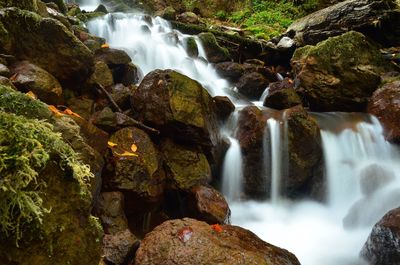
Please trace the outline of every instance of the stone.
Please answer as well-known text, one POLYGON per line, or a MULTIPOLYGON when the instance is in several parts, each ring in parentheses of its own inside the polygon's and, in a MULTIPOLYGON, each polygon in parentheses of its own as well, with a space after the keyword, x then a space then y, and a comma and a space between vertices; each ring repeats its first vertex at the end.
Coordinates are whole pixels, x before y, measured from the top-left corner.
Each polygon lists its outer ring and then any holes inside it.
POLYGON ((366 39, 366 37, 359 33, 352 31, 337 37, 333 37, 314 46, 308 46, 297 49, 292 59, 292 65, 294 70, 295 76, 296 91, 302 95, 305 106, 309 106, 312 111, 364 111, 367 105, 368 99, 378 87, 381 81, 380 75, 385 64, 377 46, 366 39))
POLYGON ((127 86, 138 83, 140 79, 143 79, 143 74, 139 67, 132 63, 127 63, 129 64, 124 64, 112 67, 114 80, 115 80, 115 83, 120 83, 124 85, 125 86, 127 86))
POLYGON ((213 98, 216 108, 216 113, 218 117, 220 120, 224 120, 228 118, 235 109, 235 106, 228 97, 224 96, 217 96, 213 98))
POLYGON ((161 11, 157 12, 156 11, 156 15, 161 17, 167 20, 175 20, 177 13, 177 11, 171 6, 169 6, 165 8, 161 11))
POLYGON ((183 23, 196 24, 198 24, 200 21, 199 17, 194 13, 192 12, 185 12, 177 16, 177 21, 179 21, 183 23))
POLYGON ((108 65, 114 65, 127 64, 131 62, 131 58, 129 56, 125 51, 111 48, 103 48, 95 51, 95 60, 98 61, 102 61, 108 65))
POLYGON ((215 113, 212 99, 208 92, 198 82, 172 70, 156 70, 147 74, 132 97, 133 109, 144 123, 159 129, 164 135, 169 136, 176 140, 188 143, 196 144, 210 148, 210 147, 215 146, 219 139, 215 113))
POLYGON ((108 263, 118 265, 127 264, 127 262, 131 263, 133 261, 135 252, 139 244, 139 240, 127 229, 126 230, 110 235, 111 234, 106 234, 103 239, 103 246, 104 260, 108 263))
POLYGON ((250 99, 259 99, 261 96, 263 92, 268 86, 269 82, 267 78, 263 75, 257 72, 250 72, 252 73, 247 73, 242 76, 241 77, 236 85, 239 92, 244 95, 250 99))
POLYGON ((211 178, 211 170, 206 157, 199 148, 192 148, 177 144, 168 139, 161 144, 161 149, 164 159, 164 165, 169 186, 175 189, 188 190, 198 185, 207 183, 211 178))
POLYGON ((163 193, 164 184, 165 178, 158 151, 148 135, 143 131, 134 127, 129 127, 119 130, 110 137, 109 141, 116 145, 111 148, 112 155, 109 159, 109 165, 114 167, 108 170, 104 177, 104 186, 112 190, 120 190, 127 194, 132 193, 140 197, 142 201, 150 201, 148 202, 158 201, 163 193))
POLYGON ((108 87, 113 85, 114 83, 113 76, 111 71, 108 67, 107 64, 102 61, 97 61, 94 67, 94 71, 89 81, 90 84, 94 85, 98 84, 103 86, 104 87, 108 87))
POLYGON ((122 232, 128 229, 128 221, 125 215, 124 210, 124 196, 122 192, 102 192, 99 197, 95 204, 94 211, 95 215, 99 218, 103 226, 104 232, 107 234, 117 234, 118 232, 122 232))
POLYGON ((12 79, 13 84, 21 91, 26 92, 30 91, 34 93, 39 99, 46 103, 55 105, 60 103, 63 90, 60 84, 57 79, 45 70, 27 61, 22 61, 17 63, 12 66, 12 73, 14 76, 12 79))
POLYGON ((17 89, 13 84, 10 79, 6 78, 7 77, 0 76, 0 85, 1 85, 12 88, 12 89, 17 90, 17 89))
POLYGON ((262 264, 289 265, 298 265, 300 264, 296 257, 286 250, 278 248, 263 241, 250 231, 236 226, 222 225, 213 227, 204 222, 197 221, 193 219, 186 218, 184 219, 172 220, 165 222, 146 235, 136 253, 135 264, 147 265, 156 264, 198 264, 200 265, 213 264, 229 265, 234 264, 247 264, 251 265, 262 264))
POLYGON ((360 254, 363 257, 373 265, 377 265, 400 264, 400 230, 399 226, 400 222, 400 208, 396 208, 388 212, 373 228, 360 254))
POLYGON ((92 12, 100 12, 106 14, 108 14, 108 11, 106 7, 102 4, 101 4, 92 12))
POLYGON ((291 79, 285 78, 284 80, 268 84, 269 86, 268 93, 263 103, 264 106, 275 109, 280 110, 286 109, 302 104, 301 98, 299 96, 296 92, 294 88, 294 83, 291 79))
POLYGON ((94 109, 94 100, 88 98, 80 97, 74 97, 70 99, 67 102, 68 107, 74 112, 78 114, 83 118, 86 120, 90 120, 89 119, 93 113, 94 109))
POLYGON ((11 75, 9 68, 5 65, 0 63, 0 76, 7 77, 8 79, 11 75))
POLYGON ((215 65, 216 70, 217 72, 220 76, 229 80, 232 82, 237 82, 241 77, 244 73, 245 70, 243 65, 235 62, 223 62, 215 65))
POLYGON ((364 34, 370 38, 386 46, 399 46, 400 40, 398 33, 400 26, 400 11, 395 2, 391 0, 387 1, 375 0, 346 0, 313 13, 294 22, 287 30, 287 35, 294 35, 294 39, 297 47, 308 45, 313 45, 330 37, 337 36, 352 30, 358 31, 364 34))
POLYGON ((201 41, 202 44, 206 54, 208 61, 212 62, 213 63, 217 63, 230 60, 229 59, 229 51, 225 48, 221 47, 218 43, 215 37, 212 33, 209 32, 205 33, 200 33, 198 36, 201 41))
POLYGON ((91 118, 91 122, 95 125, 104 130, 108 132, 114 132, 117 128, 116 113, 113 112, 111 108, 107 107, 106 107, 100 111, 94 113, 92 117, 91 118))
POLYGON ((64 14, 66 14, 67 10, 67 8, 65 2, 62 0, 45 0, 42 2, 47 3, 52 3, 56 4, 57 8, 58 6, 58 11, 64 14))
POLYGON ((122 84, 115 84, 111 89, 111 94, 112 98, 118 105, 122 110, 127 110, 131 108, 131 98, 137 87, 132 85, 130 86, 125 86, 122 84))
POLYGON ((36 14, 15 8, 3 9, 0 13, 0 52, 13 55, 20 59, 27 60, 52 74, 61 84, 74 85, 81 83, 89 77, 93 70, 93 53, 81 42, 63 25, 59 21, 49 18, 43 18, 36 14), (51 34, 51 38, 47 37, 51 34))
POLYGON ((186 51, 189 57, 193 57, 194 58, 198 57, 199 53, 197 43, 194 37, 187 37, 184 42, 186 51))
POLYGON ((38 10, 38 5, 37 1, 33 0, 2 0, 0 3, 0 8, 15 7, 26 10, 34 12, 37 12, 38 10))
POLYGON ((400 127, 399 123, 400 113, 400 81, 393 81, 395 82, 390 82, 384 85, 373 93, 373 94, 369 101, 368 108, 368 112, 377 117, 384 128, 384 133, 387 139, 396 143, 400 143, 400 127))

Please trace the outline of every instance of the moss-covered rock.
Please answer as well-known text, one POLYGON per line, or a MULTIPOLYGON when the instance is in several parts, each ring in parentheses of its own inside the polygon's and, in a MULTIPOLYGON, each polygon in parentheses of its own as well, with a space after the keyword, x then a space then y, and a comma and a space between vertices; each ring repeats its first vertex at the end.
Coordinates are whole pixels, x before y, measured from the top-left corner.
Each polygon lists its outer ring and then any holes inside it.
POLYGON ((60 12, 63 12, 61 13, 66 14, 67 10, 67 8, 64 1, 62 0, 43 0, 43 2, 48 3, 55 3, 57 6, 60 12))
POLYGON ((196 41, 194 37, 189 37, 187 38, 186 38, 184 43, 187 54, 191 57, 197 57, 199 53, 196 41))
POLYGON ((33 12, 37 12, 38 10, 38 1, 36 0, 0 0, 0 8, 15 7, 22 9, 31 11, 33 12))
POLYGON ((161 152, 163 153, 168 182, 173 188, 177 189, 186 190, 198 185, 205 184, 211 179, 211 170, 206 157, 199 148, 192 148, 177 144, 170 140, 166 140, 162 143, 161 152))
POLYGON ((307 46, 297 49, 292 59, 292 63, 298 83, 297 91, 304 95, 304 104, 310 106, 311 110, 322 111, 362 111, 365 109, 368 99, 377 88, 380 83, 380 74, 385 63, 384 62, 377 46, 367 40, 362 34, 352 31, 339 36, 330 38, 327 40, 319 43, 315 46, 307 46))
POLYGON ((43 18, 34 13, 14 8, 0 10, 0 52, 13 55, 21 59, 26 59, 46 70, 58 79, 61 83, 72 84, 77 84, 87 79, 93 71, 93 53, 69 31, 66 27, 56 20, 49 18, 43 18))
POLYGON ((0 183, 1 190, 0 199, 0 257, 3 264, 38 264, 98 264, 100 257, 102 230, 96 218, 90 216, 91 202, 91 183, 94 175, 90 170, 89 166, 82 162, 82 154, 78 154, 69 143, 64 140, 64 135, 57 132, 61 127, 60 123, 53 125, 42 120, 37 120, 32 117, 39 115, 41 119, 47 117, 48 121, 52 121, 52 115, 45 105, 11 89, 0 86, 1 101, 0 106, 0 139, 2 152, 0 156, 1 166, 0 172, 2 177, 0 183), (33 102, 29 107, 23 104, 33 102), (29 115, 21 116, 25 114, 28 110, 29 115))
POLYGON ((226 61, 230 60, 229 59, 229 51, 225 48, 221 47, 218 43, 214 35, 210 32, 205 32, 198 35, 201 41, 206 54, 207 58, 210 62, 216 63, 226 61))
POLYGON ((264 100, 263 105, 267 107, 280 110, 290 108, 302 104, 301 98, 299 96, 296 92, 294 88, 294 84, 292 80, 286 78, 282 81, 271 83, 269 86, 268 94, 264 100))
POLYGON ((218 141, 218 134, 213 102, 211 97, 207 91, 197 82, 177 72, 170 70, 156 70, 146 75, 133 96, 133 108, 139 115, 140 119, 159 129, 166 134, 177 140, 196 144, 208 147, 214 146, 218 141))
POLYGON ((111 71, 106 64, 102 61, 97 61, 95 64, 94 72, 90 78, 89 83, 91 85, 99 84, 103 86, 104 87, 108 87, 114 84, 112 72, 111 71))

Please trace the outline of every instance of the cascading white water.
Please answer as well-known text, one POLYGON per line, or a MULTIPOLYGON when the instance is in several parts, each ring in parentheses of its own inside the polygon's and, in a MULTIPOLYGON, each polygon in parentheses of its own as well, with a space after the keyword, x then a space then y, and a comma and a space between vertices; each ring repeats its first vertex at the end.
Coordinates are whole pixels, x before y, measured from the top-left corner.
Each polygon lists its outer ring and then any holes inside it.
POLYGON ((282 148, 281 137, 282 139, 281 131, 281 127, 280 122, 272 118, 267 120, 267 125, 265 130, 268 130, 270 143, 270 149, 271 151, 268 157, 266 150, 268 148, 266 139, 267 131, 264 135, 263 148, 264 161, 264 165, 270 165, 270 168, 265 168, 264 171, 270 170, 271 182, 271 199, 272 203, 276 203, 278 200, 280 195, 281 173, 282 152, 282 148), (267 158, 272 163, 266 163, 267 158))
POLYGON ((89 11, 93 11, 100 5, 101 1, 99 0, 78 0, 77 2, 82 10, 89 11))
POLYGON ((178 71, 201 83, 210 93, 213 96, 219 95, 230 96, 228 92, 229 84, 226 80, 219 77, 216 72, 215 68, 206 61, 204 50, 199 40, 195 38, 199 52, 199 56, 195 58, 191 58, 185 49, 186 39, 191 36, 180 33, 173 29, 167 21, 159 17, 153 18, 140 14, 131 14, 113 13, 100 18, 95 19, 88 23, 88 27, 91 32, 98 36, 104 37, 109 43, 111 47, 120 48, 126 51, 131 57, 134 63, 138 65, 145 75, 151 71, 157 69, 173 69, 178 71))
POLYGON ((400 156, 395 147, 384 140, 382 132, 382 128, 374 117, 367 117, 362 120, 352 121, 352 114, 333 113, 316 115, 320 125, 327 171, 329 203, 325 204, 308 201, 297 202, 281 201, 277 204, 269 202, 248 202, 231 204, 232 214, 232 222, 251 230, 268 242, 285 248, 295 253, 302 265, 344 265, 367 264, 357 256, 369 234, 374 223, 380 219, 382 215, 390 209, 400 205, 400 156), (362 194, 359 190, 361 184, 369 194, 362 194), (377 173, 381 173, 379 178, 374 178, 377 173), (349 126, 352 128, 339 128, 344 126, 349 126))

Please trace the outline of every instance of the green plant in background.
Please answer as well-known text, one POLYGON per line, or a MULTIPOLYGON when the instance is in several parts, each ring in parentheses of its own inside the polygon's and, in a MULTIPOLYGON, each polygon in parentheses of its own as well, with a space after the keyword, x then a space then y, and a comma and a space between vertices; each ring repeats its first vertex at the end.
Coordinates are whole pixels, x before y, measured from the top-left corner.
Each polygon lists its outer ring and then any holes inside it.
POLYGON ((6 237, 15 237, 16 245, 23 235, 24 226, 29 224, 30 227, 37 227, 42 221, 42 216, 52 210, 44 208, 42 197, 42 191, 46 186, 45 180, 41 178, 40 173, 46 166, 50 160, 57 161, 64 172, 65 177, 69 177, 73 180, 85 185, 93 175, 90 171, 89 167, 79 161, 77 155, 71 147, 63 141, 60 134, 54 132, 52 125, 46 122, 7 113, 0 110, 0 234, 6 235, 6 237))

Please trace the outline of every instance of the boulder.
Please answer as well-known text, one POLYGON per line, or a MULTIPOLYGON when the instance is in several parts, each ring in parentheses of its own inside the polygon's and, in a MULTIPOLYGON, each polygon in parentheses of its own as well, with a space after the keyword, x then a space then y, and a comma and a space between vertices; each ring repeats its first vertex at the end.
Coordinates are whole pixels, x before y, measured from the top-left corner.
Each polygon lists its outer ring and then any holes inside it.
POLYGON ((215 65, 216 70, 218 74, 222 77, 227 79, 232 82, 237 82, 244 73, 245 69, 243 65, 239 63, 233 62, 223 62, 215 65))
POLYGON ((62 0, 45 0, 42 2, 47 3, 52 3, 56 4, 57 8, 58 6, 58 11, 59 11, 64 14, 66 14, 67 10, 67 8, 65 2, 62 0))
POLYGON ((314 46, 308 46, 297 49, 292 59, 292 64, 296 79, 296 90, 302 95, 305 105, 308 105, 312 111, 364 111, 369 98, 378 87, 381 81, 380 76, 384 62, 377 46, 368 41, 362 34, 352 31, 337 37, 333 37, 314 46))
POLYGON ((1 0, 0 3, 0 8, 15 7, 25 10, 36 12, 38 11, 38 4, 36 0, 1 0))
POLYGON ((143 78, 143 74, 139 67, 132 63, 127 63, 129 64, 124 64, 112 67, 113 76, 115 81, 115 83, 120 83, 126 86, 133 85, 131 84, 136 84, 140 81, 139 80, 143 78))
POLYGON ((135 264, 147 265, 160 264, 196 264, 200 265, 213 264, 229 265, 234 264, 255 264, 298 265, 300 264, 296 257, 286 250, 278 248, 263 241, 250 231, 236 226, 224 225, 211 226, 206 223, 187 218, 183 219, 173 220, 165 222, 146 235, 141 244, 136 254, 135 264))
POLYGON ((111 135, 109 140, 112 154, 109 160, 109 166, 103 180, 106 188, 112 190, 120 190, 127 194, 131 193, 138 197, 145 202, 155 202, 159 200, 163 192, 164 184, 164 174, 158 151, 149 137, 145 132, 134 127, 128 127, 122 129, 111 135))
POLYGON ((14 75, 12 79, 13 84, 21 91, 26 92, 30 91, 34 93, 39 99, 49 104, 53 104, 55 105, 61 103, 62 92, 62 88, 60 84, 57 79, 45 70, 27 61, 23 61, 17 63, 12 66, 12 74, 14 75))
POLYGON ((368 112, 376 116, 384 128, 384 132, 387 139, 395 142, 400 143, 400 126, 399 122, 400 114, 400 81, 395 81, 386 84, 374 92, 372 96, 369 101, 368 108, 368 112))
POLYGON ((36 14, 15 8, 3 9, 0 13, 0 52, 14 55, 20 59, 25 59, 47 71, 63 84, 78 84, 87 79, 91 74, 93 70, 93 53, 81 42, 63 25, 59 21, 49 18, 43 18, 36 14))
POLYGON ((90 76, 89 84, 94 85, 98 84, 103 86, 104 87, 108 87, 113 85, 114 83, 113 76, 111 71, 108 67, 107 64, 102 61, 97 61, 94 67, 94 71, 91 77, 90 76))
POLYGON ((374 40, 386 46, 398 46, 400 42, 400 11, 396 6, 395 1, 391 0, 384 1, 380 0, 348 0, 337 3, 337 4, 318 11, 296 21, 287 29, 287 35, 294 35, 294 39, 297 46, 313 45, 330 37, 340 35, 352 30, 360 32, 374 40))
POLYGON ((224 120, 228 118, 235 109, 235 106, 228 97, 224 96, 217 96, 213 98, 215 105, 216 109, 216 113, 218 117, 220 120, 224 120))
POLYGON ((132 85, 128 86, 124 86, 123 84, 117 84, 111 87, 111 94, 112 98, 118 105, 122 110, 126 110, 131 108, 131 103, 130 101, 133 94, 137 87, 132 85))
POLYGON ((74 97, 70 99, 67 102, 68 107, 74 112, 76 113, 86 120, 89 120, 94 110, 94 100, 88 98, 82 97, 74 97))
POLYGON ((286 109, 302 104, 301 98, 299 96, 296 92, 294 88, 294 82, 290 79, 287 78, 281 81, 272 83, 269 85, 268 94, 263 102, 263 106, 275 109, 280 110, 286 109))
POLYGON ((194 58, 198 57, 199 53, 199 52, 198 48, 197 43, 194 37, 189 37, 185 39, 184 44, 186 51, 189 57, 193 57, 194 58))
POLYGON ((0 76, 0 85, 1 85, 12 88, 12 89, 17 90, 17 89, 13 84, 10 79, 6 78, 7 77, 0 76))
POLYGON ((198 185, 205 184, 211 179, 211 170, 206 157, 199 148, 193 147, 189 147, 174 143, 172 140, 167 139, 162 142, 161 149, 164 159, 164 166, 166 173, 169 186, 175 189, 188 190, 198 185))
POLYGON ((100 12, 106 14, 108 13, 108 11, 106 7, 107 6, 105 6, 102 4, 101 4, 92 12, 100 12))
POLYGON ((107 234, 114 234, 125 231, 128 227, 128 221, 125 215, 124 210, 124 196, 122 192, 102 192, 99 197, 95 204, 94 211, 95 215, 99 218, 103 226, 104 232, 107 234))
POLYGON ((396 208, 388 212, 373 228, 370 235, 361 252, 360 255, 370 262, 371 265, 377 265, 400 264, 400 226, 399 228, 400 220, 400 208, 396 208))
POLYGON ((115 65, 127 64, 131 62, 131 58, 129 56, 125 51, 117 49, 109 48, 104 48, 97 50, 95 53, 95 60, 98 61, 102 61, 108 65, 110 66, 115 65))
POLYGON ((0 76, 7 77, 7 78, 11 76, 11 74, 9 68, 5 65, 0 63, 0 76))
POLYGON ((196 24, 198 24, 200 21, 199 17, 194 13, 192 12, 185 12, 177 16, 177 21, 179 21, 183 23, 196 24))
POLYGON ((171 6, 169 6, 160 11, 156 12, 155 16, 159 16, 167 20, 175 20, 177 13, 177 11, 171 6))
POLYGON ((106 234, 103 239, 103 245, 104 261, 106 261, 106 264, 113 264, 118 265, 129 264, 133 261, 135 252, 139 244, 139 240, 127 229, 126 230, 112 234, 106 234))
POLYGON ((184 142, 192 143, 208 147, 213 147, 218 141, 218 132, 212 99, 208 92, 197 82, 177 72, 170 70, 156 70, 146 75, 133 96, 133 109, 138 113, 139 119, 158 129, 165 134, 177 140, 184 142))
POLYGON ((198 36, 200 39, 206 54, 208 61, 212 62, 213 63, 217 63, 230 60, 229 59, 229 51, 225 48, 221 47, 218 43, 215 37, 212 33, 208 32, 204 32, 206 33, 200 33, 198 36))
POLYGON ((261 73, 255 72, 250 72, 252 73, 247 73, 240 77, 239 81, 236 85, 239 92, 244 95, 250 99, 259 99, 260 97, 264 91, 268 86, 269 82, 267 78, 263 75, 261 73))

